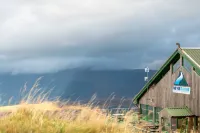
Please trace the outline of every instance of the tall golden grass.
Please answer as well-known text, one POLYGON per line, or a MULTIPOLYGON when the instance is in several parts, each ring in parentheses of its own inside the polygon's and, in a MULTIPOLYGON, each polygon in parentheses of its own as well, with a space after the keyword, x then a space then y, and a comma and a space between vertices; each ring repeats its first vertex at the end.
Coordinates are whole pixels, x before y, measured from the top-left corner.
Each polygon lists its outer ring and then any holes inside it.
MULTIPOLYGON (((59 105, 60 103, 58 99, 54 101, 48 101, 48 97, 49 93, 39 92, 39 79, 30 90, 26 95, 24 95, 19 105, 12 106, 0 107, 0 133, 131 133, 132 128, 128 125, 132 120, 132 112, 127 113, 124 122, 120 123, 116 119, 112 119, 111 114, 106 114, 97 107, 93 106, 92 99, 88 104, 82 105, 74 105, 66 103, 62 103, 63 105, 61 108, 59 105)), ((27 87, 24 87, 25 89, 21 91, 24 93, 27 87)))

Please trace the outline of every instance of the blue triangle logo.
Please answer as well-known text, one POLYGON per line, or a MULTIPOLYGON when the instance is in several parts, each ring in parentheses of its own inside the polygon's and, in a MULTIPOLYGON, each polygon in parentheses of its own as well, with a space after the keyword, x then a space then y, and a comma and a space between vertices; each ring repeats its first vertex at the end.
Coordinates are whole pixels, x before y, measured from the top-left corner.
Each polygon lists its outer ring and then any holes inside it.
POLYGON ((174 83, 174 85, 179 86, 188 86, 188 84, 182 72, 179 72, 179 75, 174 83))

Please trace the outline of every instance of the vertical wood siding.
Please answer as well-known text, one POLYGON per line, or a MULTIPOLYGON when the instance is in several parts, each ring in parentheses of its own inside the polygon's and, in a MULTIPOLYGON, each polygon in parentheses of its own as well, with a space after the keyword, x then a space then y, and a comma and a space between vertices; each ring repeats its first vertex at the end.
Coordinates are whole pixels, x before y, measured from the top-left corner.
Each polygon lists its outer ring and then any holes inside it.
POLYGON ((147 93, 145 93, 143 97, 140 99, 139 103, 143 104, 147 104, 154 107, 159 107, 163 108, 170 107, 179 107, 188 106, 195 115, 200 116, 200 96, 199 98, 200 89, 199 91, 200 85, 200 76, 193 70, 192 69, 192 73, 188 72, 187 70, 182 67, 181 66, 178 70, 173 73, 172 74, 172 69, 166 73, 160 81, 155 85, 149 88, 147 93), (186 80, 191 88, 191 92, 190 95, 184 94, 172 93, 173 85, 179 74, 179 71, 182 71, 184 75, 186 80), (149 99, 151 100, 146 100, 149 99))

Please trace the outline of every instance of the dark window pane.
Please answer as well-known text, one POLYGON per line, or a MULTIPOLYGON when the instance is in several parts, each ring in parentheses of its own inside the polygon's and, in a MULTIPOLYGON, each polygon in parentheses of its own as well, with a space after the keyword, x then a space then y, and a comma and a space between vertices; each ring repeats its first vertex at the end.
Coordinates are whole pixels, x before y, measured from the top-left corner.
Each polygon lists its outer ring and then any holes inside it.
POLYGON ((189 63, 187 59, 184 58, 183 61, 183 65, 186 70, 191 73, 191 69, 192 67, 190 63, 189 63))
POLYGON ((180 64, 180 60, 178 60, 173 66, 173 72, 175 72, 178 68, 179 70, 180 64))

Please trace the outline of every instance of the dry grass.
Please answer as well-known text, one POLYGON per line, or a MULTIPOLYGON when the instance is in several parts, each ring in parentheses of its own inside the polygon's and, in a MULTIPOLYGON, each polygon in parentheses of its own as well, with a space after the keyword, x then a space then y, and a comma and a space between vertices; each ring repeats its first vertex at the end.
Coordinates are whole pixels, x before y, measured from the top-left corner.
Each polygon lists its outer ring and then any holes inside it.
POLYGON ((42 103, 40 104, 29 104, 25 105, 25 104, 21 105, 13 106, 9 108, 12 113, 8 115, 2 116, 0 119, 0 132, 5 133, 129 133, 130 131, 128 127, 128 120, 123 123, 119 123, 116 121, 111 119, 110 115, 106 115, 97 108, 92 108, 85 106, 76 107, 70 106, 66 106, 62 108, 57 107, 54 103, 42 103), (43 109, 44 106, 44 111, 43 109))
MULTIPOLYGON (((86 105, 70 105, 65 103, 62 107, 58 106, 58 100, 52 102, 47 102, 47 94, 42 93, 38 95, 39 89, 37 89, 39 85, 39 80, 38 80, 28 94, 24 97, 19 105, 2 107, 0 109, 0 133, 131 133, 130 127, 128 126, 130 121, 132 121, 132 113, 128 113, 127 118, 123 123, 118 123, 116 119, 111 119, 111 115, 107 115, 102 112, 98 107, 91 106, 92 101, 86 105)), ((21 92, 25 92, 24 90, 21 92)))

